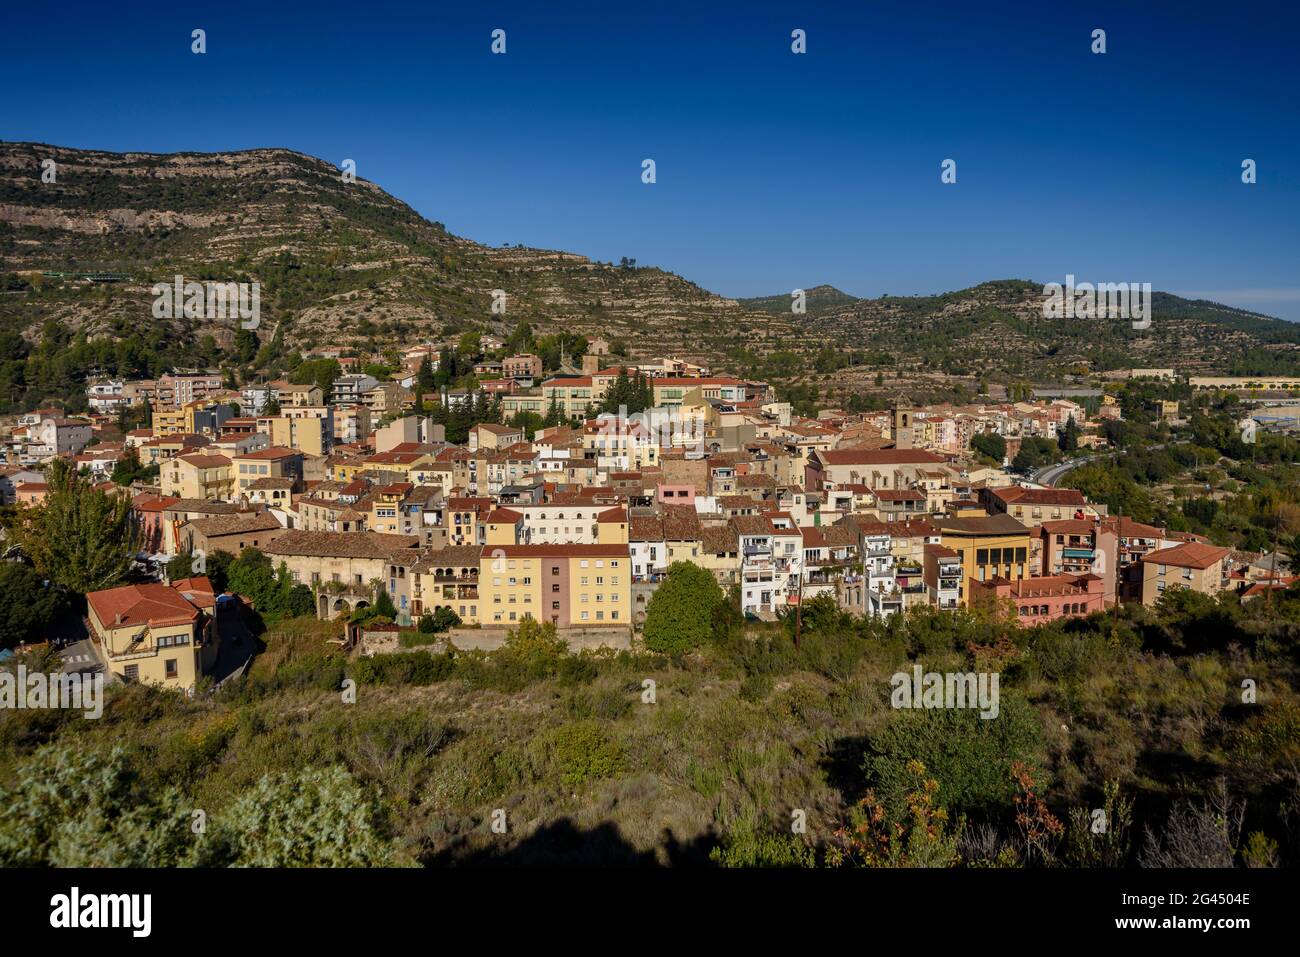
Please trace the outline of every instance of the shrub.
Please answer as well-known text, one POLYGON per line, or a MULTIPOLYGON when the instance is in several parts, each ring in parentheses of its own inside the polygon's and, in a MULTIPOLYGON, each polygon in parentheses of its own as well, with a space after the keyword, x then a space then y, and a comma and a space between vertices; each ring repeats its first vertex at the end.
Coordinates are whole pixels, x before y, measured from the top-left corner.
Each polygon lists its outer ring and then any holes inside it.
POLYGON ((646 647, 653 651, 671 654, 677 654, 692 650, 705 642, 713 633, 713 618, 715 610, 723 601, 723 594, 712 574, 699 566, 685 562, 674 562, 669 568, 665 579, 656 590, 650 601, 643 633, 646 647))
POLYGON ((624 756, 622 748, 610 738, 596 721, 586 720, 564 725, 552 732, 548 741, 548 751, 559 766, 564 783, 572 787, 577 787, 589 781, 611 777, 621 772, 624 766, 624 756))
POLYGON ((938 784, 947 807, 955 813, 993 813, 1010 807, 1015 789, 1010 769, 1015 761, 1040 765, 1041 733, 1036 714, 1023 700, 1004 691, 1000 697, 998 718, 985 720, 975 708, 906 709, 897 711, 883 731, 870 737, 863 767, 868 779, 892 813, 901 813, 906 806, 906 796, 916 779, 909 766, 919 760, 938 784))

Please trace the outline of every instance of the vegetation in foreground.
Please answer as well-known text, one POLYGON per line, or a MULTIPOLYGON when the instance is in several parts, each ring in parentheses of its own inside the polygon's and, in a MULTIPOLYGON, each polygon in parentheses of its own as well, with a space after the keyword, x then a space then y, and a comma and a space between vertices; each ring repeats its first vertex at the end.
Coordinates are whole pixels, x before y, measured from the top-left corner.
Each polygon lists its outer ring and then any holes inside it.
POLYGON ((748 625, 722 597, 684 602, 685 581, 649 612, 695 637, 672 652, 568 652, 552 630, 527 619, 497 653, 415 650, 351 661, 324 640, 334 627, 305 617, 283 620, 264 636, 265 649, 240 683, 194 699, 135 685, 111 691, 102 720, 86 721, 76 712, 9 710, 0 717, 0 862, 9 865, 200 865, 693 864, 739 866, 1294 866, 1300 793, 1300 702, 1296 699, 1300 588, 1247 604, 1173 589, 1158 606, 1024 629, 993 614, 919 609, 888 622, 853 620, 822 599, 807 603, 796 648, 793 621, 748 625), (890 706, 890 676, 915 664, 929 671, 999 671, 1001 715, 986 722, 973 710, 896 710, 890 706))

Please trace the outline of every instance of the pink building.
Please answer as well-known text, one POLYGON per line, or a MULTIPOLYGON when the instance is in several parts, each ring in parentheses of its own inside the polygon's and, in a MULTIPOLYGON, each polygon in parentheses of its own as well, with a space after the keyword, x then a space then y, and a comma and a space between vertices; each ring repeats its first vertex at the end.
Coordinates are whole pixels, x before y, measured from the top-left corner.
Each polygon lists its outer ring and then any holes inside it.
POLYGON ((179 498, 142 493, 134 498, 131 506, 140 525, 141 535, 140 551, 152 554, 164 551, 164 530, 166 526, 163 517, 163 510, 179 501, 179 498))
POLYGON ((1008 599, 1015 608, 1020 623, 1029 626, 1066 617, 1079 617, 1103 610, 1104 604, 1103 580, 1095 575, 1062 575, 1031 577, 1013 581, 998 576, 983 582, 973 579, 968 580, 971 602, 994 600, 1005 603, 1008 599))
POLYGON ((688 505, 694 508, 696 491, 694 486, 690 484, 657 484, 656 489, 656 501, 661 504, 688 505))

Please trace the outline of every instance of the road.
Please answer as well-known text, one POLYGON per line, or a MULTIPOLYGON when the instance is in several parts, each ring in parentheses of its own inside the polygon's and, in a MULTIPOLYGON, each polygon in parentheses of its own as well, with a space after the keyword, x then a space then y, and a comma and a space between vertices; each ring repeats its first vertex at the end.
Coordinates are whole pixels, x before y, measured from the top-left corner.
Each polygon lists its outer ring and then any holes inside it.
MULTIPOLYGON (((1082 457, 1042 468, 1031 474, 1030 480, 1035 483, 1051 487, 1067 473, 1075 468, 1102 458, 1109 458, 1123 451, 1122 449, 1115 450, 1082 457)), ((1149 447, 1147 451, 1152 452, 1161 450, 1173 445, 1186 444, 1186 439, 1156 444, 1149 447)))
POLYGON ((1051 487, 1067 473, 1075 468, 1101 457, 1098 454, 1075 459, 1062 463, 1045 467, 1034 472, 1031 477, 1031 481, 1044 486, 1051 487))

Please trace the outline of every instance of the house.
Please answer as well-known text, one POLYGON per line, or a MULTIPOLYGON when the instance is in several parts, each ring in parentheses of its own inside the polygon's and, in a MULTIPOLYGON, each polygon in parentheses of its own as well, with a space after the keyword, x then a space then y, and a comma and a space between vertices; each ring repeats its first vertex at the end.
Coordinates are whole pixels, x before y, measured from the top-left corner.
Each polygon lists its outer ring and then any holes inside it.
POLYGON ((303 453, 295 449, 279 446, 272 446, 258 451, 234 455, 232 462, 234 482, 234 492, 241 495, 246 493, 250 486, 260 478, 271 477, 279 478, 290 477, 301 483, 303 475, 303 453))
POLYGON ((372 532, 328 532, 296 530, 284 530, 262 548, 276 566, 284 561, 294 581, 311 586, 317 597, 319 617, 326 618, 367 606, 375 600, 375 587, 386 589, 401 617, 409 616, 411 600, 409 570, 420 560, 419 539, 414 536, 380 534, 372 532))
POLYGON ((502 364, 502 374, 509 379, 525 380, 527 385, 531 385, 532 381, 541 377, 543 370, 543 364, 540 357, 530 354, 523 354, 510 357, 504 360, 502 364))
POLYGON ((162 495, 184 499, 229 499, 234 491, 234 477, 232 471, 232 460, 224 455, 198 452, 179 456, 163 463, 160 469, 160 490, 162 495))
POLYGON ((479 588, 481 599, 480 620, 483 624, 512 625, 527 617, 554 624, 559 628, 631 627, 631 562, 628 544, 542 544, 538 545, 510 545, 484 549, 480 559, 479 588))
POLYGON ((496 450, 501 450, 518 443, 525 442, 527 437, 524 429, 490 423, 478 423, 469 433, 468 448, 472 451, 477 451, 481 449, 496 450))
POLYGON ((1142 604, 1153 605, 1170 587, 1182 587, 1213 596, 1228 587, 1228 559, 1232 550, 1198 542, 1188 542, 1148 553, 1141 557, 1142 604))
POLYGON ((1040 488, 1029 488, 1022 486, 985 489, 985 504, 991 514, 1006 514, 1028 526, 1035 527, 1046 521, 1058 521, 1066 519, 1095 519, 1099 514, 1094 507, 1088 504, 1082 493, 1074 489, 1040 488))
POLYGON ((956 551, 943 545, 927 544, 924 548, 924 579, 929 595, 930 603, 941 609, 954 609, 960 604, 962 577, 962 562, 956 551))
POLYGON ((194 555, 208 555, 218 552, 224 552, 237 557, 245 548, 264 548, 285 530, 274 516, 267 512, 257 512, 198 519, 186 523, 180 527, 181 551, 194 555))
POLYGON ((970 581, 970 601, 974 606, 987 601, 1010 602, 1020 623, 1027 626, 1069 617, 1081 617, 1104 609, 1103 581, 1095 575, 1066 575, 1030 576, 1014 581, 998 577, 985 581, 970 581))
POLYGON ((941 535, 940 544, 956 552, 962 564, 962 604, 969 604, 971 583, 999 577, 1014 581, 1031 575, 1029 560, 1031 537, 1029 528, 1009 515, 1000 514, 981 517, 957 518, 935 518, 930 521, 941 535))
POLYGON ((930 471, 944 462, 943 458, 924 449, 814 449, 808 453, 804 487, 811 491, 821 491, 828 486, 865 485, 876 491, 909 487, 922 472, 930 471))
POLYGON ((126 682, 139 681, 182 690, 192 690, 200 676, 211 668, 216 659, 219 641, 215 626, 216 601, 210 581, 205 576, 163 584, 136 584, 87 593, 87 616, 93 641, 99 645, 109 669, 126 682))

